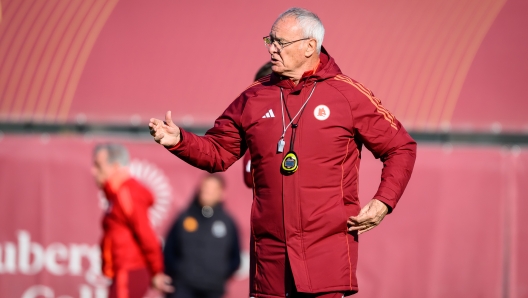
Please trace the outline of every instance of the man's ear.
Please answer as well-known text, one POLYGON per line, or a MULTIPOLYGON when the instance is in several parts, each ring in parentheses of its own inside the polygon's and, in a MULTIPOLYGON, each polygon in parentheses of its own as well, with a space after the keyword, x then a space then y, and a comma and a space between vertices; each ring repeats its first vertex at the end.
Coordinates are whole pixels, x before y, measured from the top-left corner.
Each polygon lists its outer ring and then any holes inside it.
POLYGON ((315 39, 311 39, 309 40, 308 41, 308 45, 306 48, 305 53, 305 57, 308 58, 312 56, 316 51, 317 42, 315 39))

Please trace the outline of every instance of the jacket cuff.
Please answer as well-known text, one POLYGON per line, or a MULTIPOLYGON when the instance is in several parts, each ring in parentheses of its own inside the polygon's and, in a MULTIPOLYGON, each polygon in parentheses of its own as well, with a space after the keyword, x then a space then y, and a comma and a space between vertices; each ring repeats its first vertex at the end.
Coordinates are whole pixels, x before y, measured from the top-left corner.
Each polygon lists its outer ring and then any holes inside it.
POLYGON ((380 188, 374 197, 374 199, 376 199, 384 203, 388 208, 388 214, 392 213, 393 209, 396 207, 397 201, 398 201, 396 192, 388 188, 380 188))
POLYGON ((180 147, 184 139, 184 130, 180 128, 180 141, 175 145, 171 147, 164 147, 168 150, 172 152, 180 147))
POLYGON ((156 266, 154 267, 150 267, 149 269, 151 276, 154 276, 159 273, 164 273, 164 269, 163 266, 156 266))

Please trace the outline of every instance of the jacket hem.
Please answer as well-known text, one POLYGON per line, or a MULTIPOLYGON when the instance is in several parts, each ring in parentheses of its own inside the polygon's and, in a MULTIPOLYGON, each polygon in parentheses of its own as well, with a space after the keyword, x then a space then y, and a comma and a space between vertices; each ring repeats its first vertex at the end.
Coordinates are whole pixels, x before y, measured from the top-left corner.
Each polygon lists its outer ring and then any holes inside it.
MULTIPOLYGON (((352 295, 358 292, 358 287, 342 286, 334 286, 336 287, 331 287, 319 289, 314 289, 311 291, 300 291, 298 292, 305 293, 313 294, 322 293, 327 293, 338 292, 342 293, 346 296, 352 295)), ((249 295, 250 298, 289 298, 288 296, 282 295, 268 294, 251 292, 249 295)))

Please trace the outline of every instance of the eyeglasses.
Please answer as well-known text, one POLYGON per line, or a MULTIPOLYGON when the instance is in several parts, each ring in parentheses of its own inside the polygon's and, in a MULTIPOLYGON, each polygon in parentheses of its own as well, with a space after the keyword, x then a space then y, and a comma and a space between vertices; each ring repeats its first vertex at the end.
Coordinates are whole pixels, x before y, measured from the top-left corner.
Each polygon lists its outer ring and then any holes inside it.
POLYGON ((286 47, 296 42, 306 40, 311 38, 305 38, 296 40, 289 42, 282 42, 275 40, 271 37, 270 36, 266 36, 262 38, 267 49, 269 49, 273 44, 279 53, 286 47))

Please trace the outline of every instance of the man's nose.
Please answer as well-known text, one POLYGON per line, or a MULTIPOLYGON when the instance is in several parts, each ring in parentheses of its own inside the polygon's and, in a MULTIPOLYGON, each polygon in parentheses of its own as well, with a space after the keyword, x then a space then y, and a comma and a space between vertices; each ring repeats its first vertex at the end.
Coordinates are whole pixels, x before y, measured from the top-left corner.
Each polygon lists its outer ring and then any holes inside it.
POLYGON ((276 53, 278 54, 279 53, 278 49, 275 45, 275 43, 271 43, 271 44, 268 48, 268 53, 269 51, 270 55, 272 55, 276 53))

